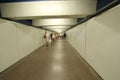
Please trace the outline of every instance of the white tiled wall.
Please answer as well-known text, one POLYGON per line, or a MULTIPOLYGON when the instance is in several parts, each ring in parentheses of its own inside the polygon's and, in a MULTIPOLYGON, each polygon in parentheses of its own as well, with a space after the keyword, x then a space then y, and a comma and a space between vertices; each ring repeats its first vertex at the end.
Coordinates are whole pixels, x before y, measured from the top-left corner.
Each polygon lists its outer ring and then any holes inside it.
POLYGON ((68 38, 68 40, 73 46, 85 59, 101 76, 104 80, 120 80, 120 5, 119 5, 115 7, 98 16, 93 18, 85 23, 82 24, 72 29, 67 32, 68 38), (85 28, 87 29, 84 29, 85 28))
POLYGON ((18 23, 13 22, 1 19, 0 20, 0 72, 1 72, 7 68, 12 65, 16 62, 18 61, 29 54, 33 51, 38 48, 44 44, 43 37, 44 31, 40 29, 34 28, 30 26, 25 25, 18 23))

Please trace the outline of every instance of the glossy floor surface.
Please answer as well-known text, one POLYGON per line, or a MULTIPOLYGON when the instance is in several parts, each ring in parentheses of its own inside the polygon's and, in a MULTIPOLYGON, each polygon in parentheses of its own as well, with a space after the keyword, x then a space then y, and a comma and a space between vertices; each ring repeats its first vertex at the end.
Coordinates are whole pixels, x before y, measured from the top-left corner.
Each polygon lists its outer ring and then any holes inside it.
POLYGON ((47 47, 48 46, 44 46, 38 49, 22 60, 15 64, 15 65, 8 69, 0 75, 0 80, 102 80, 92 72, 91 71, 89 67, 85 65, 85 63, 79 55, 78 57, 78 54, 71 46, 66 40, 59 40, 54 43, 53 43, 47 47))

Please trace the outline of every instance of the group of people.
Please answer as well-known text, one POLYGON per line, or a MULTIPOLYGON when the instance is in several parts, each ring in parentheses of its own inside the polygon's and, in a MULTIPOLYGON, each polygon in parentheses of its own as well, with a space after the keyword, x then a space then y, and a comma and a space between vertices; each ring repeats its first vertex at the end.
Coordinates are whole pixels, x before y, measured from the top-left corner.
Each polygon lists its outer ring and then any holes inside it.
POLYGON ((50 32, 46 30, 44 35, 45 43, 46 41, 46 46, 47 46, 52 43, 52 42, 57 40, 58 38, 58 33, 50 33, 50 32))

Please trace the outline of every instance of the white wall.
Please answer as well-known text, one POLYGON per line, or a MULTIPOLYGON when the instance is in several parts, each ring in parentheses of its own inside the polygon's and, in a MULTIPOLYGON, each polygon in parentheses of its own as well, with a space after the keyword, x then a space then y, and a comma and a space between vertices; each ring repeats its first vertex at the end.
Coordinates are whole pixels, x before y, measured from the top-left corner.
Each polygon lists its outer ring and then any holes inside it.
POLYGON ((1 19, 0 20, 0 72, 1 72, 7 68, 12 65, 16 62, 18 61, 29 54, 33 51, 38 48, 44 44, 43 37, 44 31, 36 28, 34 28, 30 26, 25 25, 18 23, 13 22, 1 19))
POLYGON ((88 21, 80 25, 79 25, 72 29, 67 32, 68 38, 68 40, 72 45, 85 59, 100 75, 104 80, 120 80, 120 53, 119 55, 120 51, 120 5, 117 6, 102 14, 96 17, 95 17, 88 21))
POLYGON ((71 44, 77 51, 81 53, 81 56, 85 58, 85 40, 86 36, 85 38, 86 32, 86 23, 82 24, 80 26, 76 26, 76 27, 67 32, 68 39, 71 44))

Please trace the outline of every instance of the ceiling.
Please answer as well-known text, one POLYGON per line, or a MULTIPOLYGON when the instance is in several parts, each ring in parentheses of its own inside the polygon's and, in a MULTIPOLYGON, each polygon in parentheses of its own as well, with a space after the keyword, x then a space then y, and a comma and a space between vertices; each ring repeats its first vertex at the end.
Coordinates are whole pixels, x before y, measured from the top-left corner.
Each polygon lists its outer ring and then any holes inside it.
MULTIPOLYGON (((12 3, 12 2, 35 2, 36 1, 37 2, 37 1, 69 1, 69 0, 0 0, 0 3, 12 3)), ((104 7, 108 4, 116 0, 97 0, 97 5, 96 5, 96 13, 98 11, 104 7)), ((19 20, 19 19, 18 20, 15 20, 16 22, 23 23, 24 24, 33 26, 32 21, 31 19, 23 19, 23 20, 19 20)), ((79 23, 81 20, 83 20, 85 17, 76 17, 77 20, 76 24, 79 23)), ((0 17, 3 18, 0 12, 0 17)), ((86 17, 87 17, 87 16, 86 17)), ((60 17, 61 18, 61 17, 60 17)), ((75 25, 75 24, 74 24, 75 25)), ((60 25, 59 26, 60 26, 60 25)))

